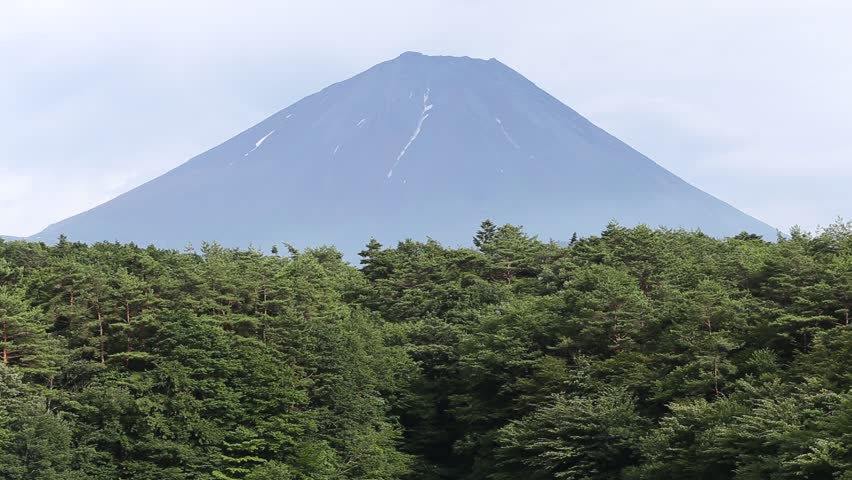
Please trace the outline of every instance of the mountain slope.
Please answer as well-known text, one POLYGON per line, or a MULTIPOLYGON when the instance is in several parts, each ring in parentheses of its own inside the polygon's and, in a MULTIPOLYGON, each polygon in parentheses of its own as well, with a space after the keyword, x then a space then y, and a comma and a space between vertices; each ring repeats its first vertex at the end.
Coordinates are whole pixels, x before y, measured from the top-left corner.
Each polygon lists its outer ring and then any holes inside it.
POLYGON ((428 56, 409 52, 303 99, 240 134, 158 178, 93 209, 53 225, 33 238, 51 241, 60 234, 82 241, 117 240, 177 248, 211 239, 228 246, 264 246, 287 241, 299 247, 333 244, 352 255, 373 236, 384 242, 429 236, 449 244, 466 244, 481 219, 520 224, 545 238, 568 239, 572 233, 597 234, 609 221, 701 229, 711 235, 725 236, 745 230, 774 239, 774 229, 692 186, 597 127, 510 68, 495 60, 428 56))

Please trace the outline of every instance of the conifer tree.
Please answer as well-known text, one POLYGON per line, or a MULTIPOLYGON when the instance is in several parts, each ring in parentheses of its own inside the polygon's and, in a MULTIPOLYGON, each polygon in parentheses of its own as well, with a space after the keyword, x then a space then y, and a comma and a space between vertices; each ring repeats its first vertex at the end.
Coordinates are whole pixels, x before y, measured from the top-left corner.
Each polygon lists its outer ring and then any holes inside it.
POLYGON ((497 231, 496 225, 490 220, 486 219, 481 223, 480 228, 473 240, 473 244, 479 249, 482 250, 484 246, 492 241, 497 231))

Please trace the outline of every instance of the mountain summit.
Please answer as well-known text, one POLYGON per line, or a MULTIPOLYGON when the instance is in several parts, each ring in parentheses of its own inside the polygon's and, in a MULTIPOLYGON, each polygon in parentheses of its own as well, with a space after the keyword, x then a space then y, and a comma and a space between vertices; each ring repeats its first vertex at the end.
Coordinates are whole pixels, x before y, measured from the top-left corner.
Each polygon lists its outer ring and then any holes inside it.
POLYGON ((102 205, 48 227, 34 239, 53 240, 61 234, 80 241, 118 240, 176 248, 209 239, 227 246, 268 246, 285 241, 299 247, 332 244, 351 256, 373 236, 385 244, 406 238, 433 238, 451 245, 465 244, 482 219, 524 225, 526 230, 547 239, 566 240, 574 233, 595 234, 613 219, 627 225, 641 223, 701 230, 717 237, 748 231, 774 240, 776 230, 689 184, 599 128, 498 60, 430 56, 409 52, 305 98, 169 172, 102 205))

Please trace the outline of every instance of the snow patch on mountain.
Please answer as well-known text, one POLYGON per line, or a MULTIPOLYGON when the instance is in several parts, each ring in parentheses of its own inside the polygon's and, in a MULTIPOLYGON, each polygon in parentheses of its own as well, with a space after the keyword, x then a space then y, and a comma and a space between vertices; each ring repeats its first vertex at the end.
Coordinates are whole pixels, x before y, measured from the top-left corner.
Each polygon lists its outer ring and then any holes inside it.
POLYGON ((495 118, 497 124, 499 125, 502 132, 504 136, 514 148, 519 149, 520 149, 520 147, 507 131, 504 126, 500 118, 495 118))
POLYGON ((408 142, 402 149, 392 167, 387 174, 387 178, 391 178, 393 174, 393 170, 397 167, 410 146, 411 146, 420 134, 424 122, 429 116, 429 111, 433 108, 433 104, 427 103, 429 102, 430 88, 427 88, 423 98, 423 109, 415 130, 408 142))
POLYGON ((275 131, 275 130, 270 131, 270 132, 260 139, 255 143, 255 147, 253 148, 248 152, 244 154, 244 156, 248 156, 248 155, 256 150, 262 145, 264 141, 270 137, 275 131))

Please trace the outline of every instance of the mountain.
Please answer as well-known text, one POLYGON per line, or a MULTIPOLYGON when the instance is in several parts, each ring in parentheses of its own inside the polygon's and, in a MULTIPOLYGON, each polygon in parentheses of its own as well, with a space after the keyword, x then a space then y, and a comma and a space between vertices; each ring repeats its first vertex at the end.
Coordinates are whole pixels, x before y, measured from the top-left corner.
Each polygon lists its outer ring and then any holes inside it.
POLYGON ((5 241, 14 241, 21 240, 21 238, 19 237, 10 236, 4 235, 0 235, 0 239, 4 240, 5 241))
POLYGON ((609 222, 694 229, 716 236, 730 236, 745 230, 774 240, 776 230, 687 183, 596 126, 501 62, 463 57, 438 57, 409 52, 307 97, 158 178, 97 207, 48 227, 33 239, 50 241, 62 234, 79 241, 118 240, 176 248, 210 239, 227 246, 269 246, 286 241, 298 247, 332 244, 351 256, 373 236, 383 243, 427 236, 451 245, 466 245, 482 219, 523 225, 528 232, 565 242, 573 233, 596 234, 609 222))

